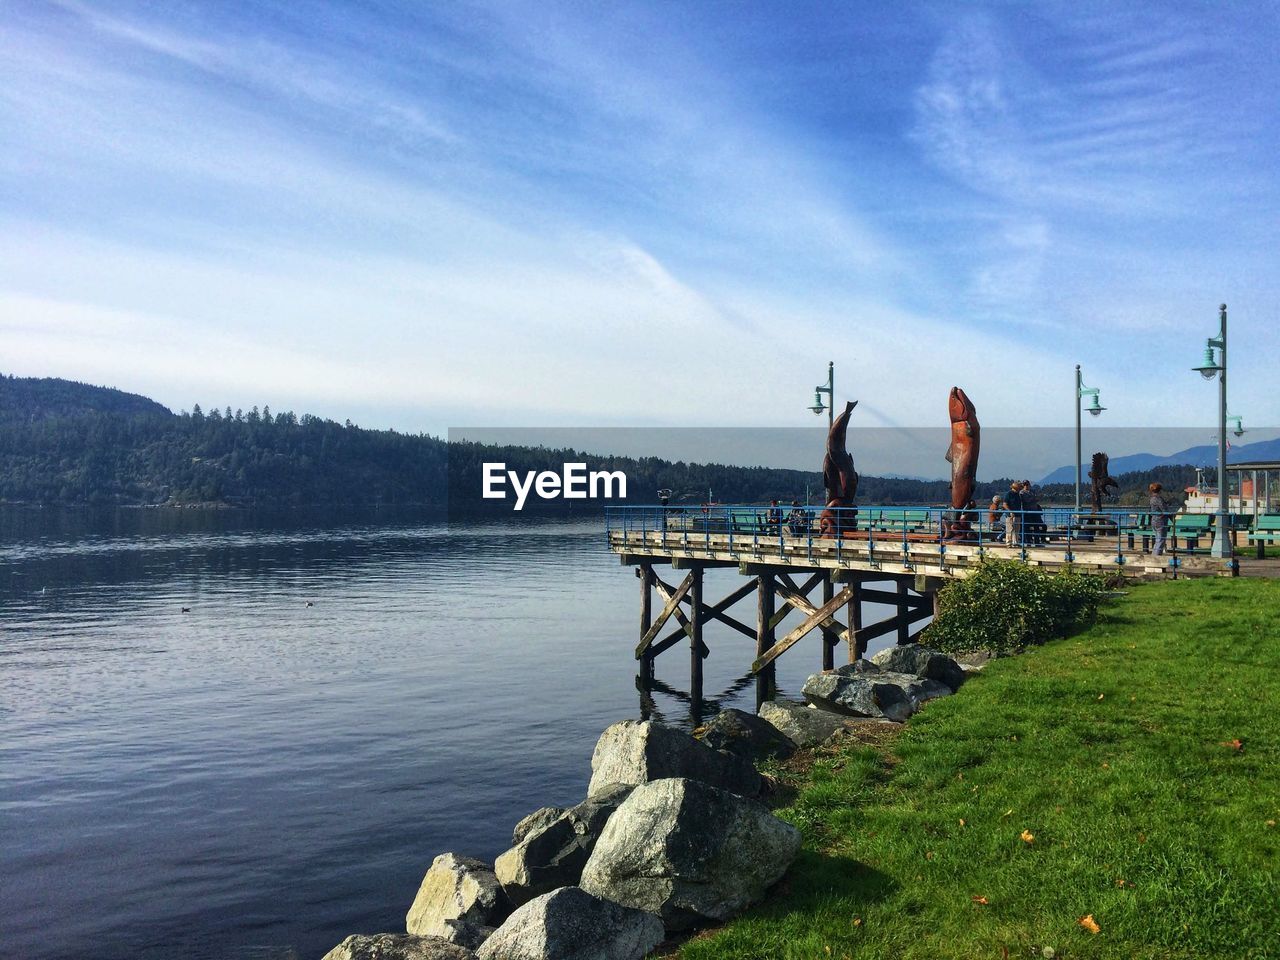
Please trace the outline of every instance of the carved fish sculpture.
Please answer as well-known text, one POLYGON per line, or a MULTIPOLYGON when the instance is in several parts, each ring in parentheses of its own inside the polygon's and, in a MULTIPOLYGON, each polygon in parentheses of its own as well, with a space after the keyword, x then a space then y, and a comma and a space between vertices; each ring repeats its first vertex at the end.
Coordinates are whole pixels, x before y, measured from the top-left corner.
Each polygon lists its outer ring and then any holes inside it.
POLYGON ((1096 452, 1092 458, 1092 467, 1088 474, 1092 484, 1092 506, 1095 514, 1100 512, 1102 501, 1111 488, 1119 489, 1118 482, 1109 475, 1109 458, 1107 454, 1102 452, 1096 452))
POLYGON ((951 506, 958 510, 965 508, 972 497, 976 481, 976 473, 980 444, 980 429, 974 406, 961 388, 953 387, 949 395, 949 415, 951 423, 951 438, 945 459, 951 464, 951 506))
POLYGON ((840 535, 842 526, 853 527, 852 510, 841 515, 831 508, 848 508, 853 506, 859 479, 853 460, 846 448, 846 438, 848 421, 857 401, 847 402, 844 411, 834 419, 829 431, 823 465, 823 480, 826 491, 827 509, 819 515, 819 530, 826 535, 840 535))

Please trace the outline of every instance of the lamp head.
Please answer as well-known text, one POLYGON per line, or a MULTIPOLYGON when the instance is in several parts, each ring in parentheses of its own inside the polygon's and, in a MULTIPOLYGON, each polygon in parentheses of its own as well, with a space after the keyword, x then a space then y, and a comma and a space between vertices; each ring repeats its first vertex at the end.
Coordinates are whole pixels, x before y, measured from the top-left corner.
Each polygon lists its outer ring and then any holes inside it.
POLYGON ((821 395, 817 390, 815 390, 814 403, 809 409, 816 415, 821 415, 826 409, 823 403, 821 395))
POLYGON ((1222 368, 1217 364, 1213 349, 1211 346, 1206 345, 1204 358, 1202 364, 1192 369, 1200 373, 1205 380, 1212 380, 1222 368))
POLYGON ((1092 401, 1088 411, 1092 416, 1096 417, 1100 415, 1106 408, 1100 405, 1098 394, 1094 394, 1091 399, 1092 401))

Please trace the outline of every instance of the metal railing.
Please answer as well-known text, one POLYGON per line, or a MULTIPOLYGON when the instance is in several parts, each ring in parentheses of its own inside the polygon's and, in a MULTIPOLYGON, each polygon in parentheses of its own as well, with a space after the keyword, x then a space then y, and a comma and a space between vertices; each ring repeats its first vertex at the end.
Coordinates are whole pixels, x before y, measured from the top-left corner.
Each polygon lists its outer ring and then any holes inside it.
MULTIPOLYGON (((779 507, 716 504, 701 506, 616 506, 605 508, 607 533, 626 537, 638 535, 644 542, 676 549, 711 548, 713 535, 716 545, 736 549, 757 551, 760 546, 776 541, 779 553, 801 550, 811 553, 815 544, 834 544, 838 557, 845 542, 865 543, 870 551, 898 543, 906 554, 913 544, 935 544, 942 553, 950 545, 1016 548, 1024 559, 1037 555, 1071 563, 1077 550, 1087 551, 1092 559, 1105 550, 1118 565, 1137 555, 1152 553, 1159 532, 1148 512, 1118 508, 1096 512, 1057 507, 1018 511, 1000 511, 993 523, 987 508, 963 510, 935 506, 779 507)), ((1207 554, 1213 538, 1212 516, 1194 520, 1180 514, 1165 521, 1164 553, 1169 567, 1178 568, 1181 554, 1207 554)))

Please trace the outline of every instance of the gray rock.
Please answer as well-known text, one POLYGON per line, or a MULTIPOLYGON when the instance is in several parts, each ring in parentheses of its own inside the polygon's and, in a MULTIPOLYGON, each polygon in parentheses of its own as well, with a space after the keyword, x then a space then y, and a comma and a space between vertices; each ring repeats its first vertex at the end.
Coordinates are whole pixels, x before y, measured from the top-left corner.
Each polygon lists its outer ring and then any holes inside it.
POLYGON ((761 779, 752 764, 740 758, 711 749, 684 732, 649 721, 626 720, 612 725, 600 736, 592 757, 592 774, 587 797, 596 797, 617 785, 633 786, 664 778, 681 777, 700 781, 746 796, 755 796, 760 791, 761 779))
POLYGON ((351 935, 323 956, 322 960, 475 960, 472 951, 436 937, 407 934, 351 935))
POLYGON ((794 753, 795 745, 768 721, 736 709, 726 709, 718 714, 702 728, 700 735, 701 742, 716 750, 731 754, 753 763, 767 759, 786 759, 794 753))
POLYGON ((449 942, 471 950, 477 949, 494 931, 496 927, 463 920, 449 919, 442 922, 443 933, 439 937, 449 942))
POLYGON ((458 937, 469 941, 473 933, 484 928, 498 926, 510 911, 511 906, 491 868, 482 861, 446 853, 437 857, 425 875, 406 919, 407 933, 452 939, 458 937))
POLYGON ((531 833, 544 828, 556 820, 565 813, 566 808, 548 806, 538 809, 518 822, 513 830, 513 845, 519 844, 531 833))
POLYGON ((992 660, 997 659, 1000 655, 987 650, 976 650, 957 653, 954 658, 965 673, 966 678, 982 671, 992 660))
POLYGON ((810 676, 802 689, 807 700, 821 709, 852 716, 882 718, 899 722, 905 721, 929 700, 952 694, 951 688, 938 681, 913 675, 881 670, 877 666, 866 661, 859 661, 830 672, 810 676))
POLYGON ((692 779, 661 779, 637 787, 609 821, 584 870, 581 885, 587 892, 624 905, 660 915, 668 930, 681 930, 709 921, 722 921, 762 898, 769 887, 781 879, 801 847, 799 830, 775 817, 760 803, 692 779))
POLYGON ((915 643, 890 647, 874 655, 870 661, 887 671, 911 674, 945 683, 952 691, 958 690, 965 678, 965 672, 961 665, 952 657, 920 644, 915 643))
POLYGON ((523 840, 497 858, 494 871, 505 892, 513 903, 518 905, 559 888, 577 885, 586 862, 609 818, 631 792, 631 787, 613 785, 610 789, 567 810, 547 825, 530 831, 523 840))
POLYGON ((846 726, 844 718, 828 711, 816 710, 804 704, 788 701, 766 701, 759 709, 759 717, 772 725, 798 747, 806 748, 815 746, 825 742, 846 726))
POLYGON ((477 954, 478 960, 640 960, 664 939, 663 923, 657 916, 598 898, 576 887, 566 887, 540 896, 516 909, 507 921, 486 942, 477 954))

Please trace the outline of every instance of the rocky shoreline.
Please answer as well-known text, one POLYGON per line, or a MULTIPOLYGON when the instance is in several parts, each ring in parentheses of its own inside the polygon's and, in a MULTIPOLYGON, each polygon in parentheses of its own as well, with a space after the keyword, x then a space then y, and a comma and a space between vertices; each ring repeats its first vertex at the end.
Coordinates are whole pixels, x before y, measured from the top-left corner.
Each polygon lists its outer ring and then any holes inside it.
POLYGON ((801 848, 801 831, 775 816, 763 801, 771 786, 756 768, 764 760, 785 760, 797 750, 818 746, 861 722, 898 726, 931 700, 954 693, 971 673, 983 667, 981 660, 963 662, 912 643, 807 679, 803 689, 807 703, 769 702, 754 715, 730 708, 691 735, 650 721, 624 720, 605 729, 593 752, 587 798, 571 808, 544 807, 523 818, 513 829, 512 846, 491 864, 450 852, 434 858, 407 913, 405 932, 349 936, 322 960, 640 960, 672 936, 723 922, 762 900, 789 868, 801 848))

